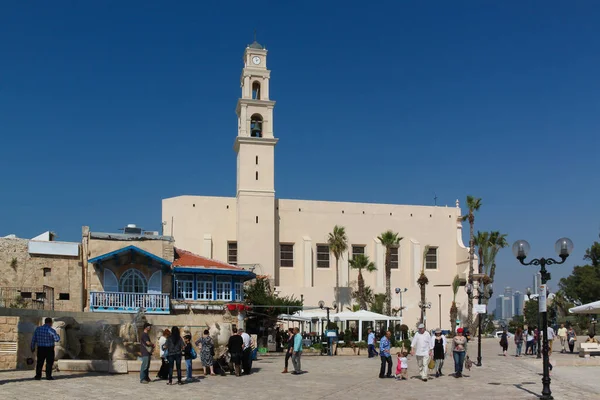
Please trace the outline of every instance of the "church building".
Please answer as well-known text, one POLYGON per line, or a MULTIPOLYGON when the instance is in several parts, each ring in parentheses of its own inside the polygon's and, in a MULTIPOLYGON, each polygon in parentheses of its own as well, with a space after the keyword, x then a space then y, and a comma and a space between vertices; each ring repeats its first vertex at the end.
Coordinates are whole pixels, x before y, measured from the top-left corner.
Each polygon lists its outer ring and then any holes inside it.
MULTIPOLYGON (((235 197, 181 196, 162 200, 162 217, 165 233, 175 238, 177 246, 211 259, 216 259, 251 270, 258 275, 269 276, 278 294, 303 298, 305 307, 315 307, 321 299, 330 306, 334 300, 336 279, 335 260, 327 244, 328 235, 336 224, 345 227, 348 240, 348 251, 339 262, 339 280, 341 289, 340 302, 346 307, 352 303, 349 294, 357 279, 357 271, 349 268, 348 260, 358 254, 368 255, 378 269, 372 273, 363 272, 365 283, 376 293, 385 293, 385 249, 377 238, 386 230, 397 232, 402 239, 398 247, 392 250, 392 308, 402 308, 403 322, 413 329, 420 315, 420 291, 416 281, 423 267, 429 280, 426 291, 428 328, 450 329, 449 313, 453 296, 451 284, 457 274, 464 280, 468 272, 468 250, 462 242, 461 210, 458 201, 451 207, 280 199, 276 197, 274 181, 275 151, 278 140, 274 128, 274 102, 269 95, 270 71, 267 67, 267 50, 256 41, 245 48, 241 84, 241 96, 237 102, 238 131, 234 141, 234 149, 237 155, 237 181, 235 197)), ((460 315, 466 315, 467 298, 464 290, 460 290, 456 298, 460 315)), ((218 152, 228 149, 212 149, 218 152)))

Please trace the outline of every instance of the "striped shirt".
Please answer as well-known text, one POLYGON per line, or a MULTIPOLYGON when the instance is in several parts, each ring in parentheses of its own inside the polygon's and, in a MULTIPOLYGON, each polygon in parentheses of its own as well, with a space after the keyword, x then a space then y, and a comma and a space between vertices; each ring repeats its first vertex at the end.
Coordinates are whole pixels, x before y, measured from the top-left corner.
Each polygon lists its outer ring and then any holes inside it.
POLYGON ((36 345, 39 347, 53 347, 60 339, 60 337, 52 327, 45 324, 36 328, 31 343, 31 350, 34 351, 36 345))

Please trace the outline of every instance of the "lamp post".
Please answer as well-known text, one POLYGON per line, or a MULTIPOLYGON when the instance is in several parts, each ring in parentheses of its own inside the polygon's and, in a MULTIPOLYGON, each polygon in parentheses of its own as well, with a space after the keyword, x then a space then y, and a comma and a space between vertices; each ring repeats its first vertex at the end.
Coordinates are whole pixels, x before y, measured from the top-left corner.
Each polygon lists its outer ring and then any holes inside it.
POLYGON ((421 309, 422 317, 422 322, 426 327, 426 309, 430 309, 432 305, 431 302, 423 301, 419 301, 418 305, 421 309))
MULTIPOLYGON (((484 279, 486 275, 481 273, 473 275, 473 281, 477 284, 468 283, 465 287, 467 294, 470 299, 478 299, 478 305, 482 305, 482 300, 491 298, 493 294, 493 288, 491 284, 484 287, 484 279), (476 296, 474 293, 475 289, 477 292, 476 296)), ((481 314, 478 309, 478 352, 477 361, 475 365, 482 366, 481 345, 482 337, 481 339, 482 321, 481 314)))
MULTIPOLYGON (((539 294, 537 295, 532 295, 531 293, 531 289, 527 287, 527 292, 529 299, 534 298, 535 298, 536 302, 538 306, 537 322, 538 330, 538 338, 540 333, 541 335, 541 321, 540 323, 541 314, 539 311, 539 294)), ((537 357, 535 358, 540 359, 541 357, 541 343, 537 343, 537 347, 536 351, 537 357)))
MULTIPOLYGON (((546 282, 551 279, 551 275, 546 269, 546 265, 563 264, 573 249, 573 242, 567 238, 561 238, 555 242, 555 252, 560 256, 561 262, 551 258, 544 258, 534 259, 526 263, 525 260, 530 249, 529 243, 524 240, 519 240, 514 243, 512 249, 515 256, 522 265, 530 266, 528 265, 540 266, 541 283, 545 286, 546 282)), ((548 326, 546 304, 546 293, 543 293, 544 298, 538 298, 539 310, 542 314, 543 342, 543 377, 542 379, 543 387, 541 399, 548 400, 553 398, 551 394, 550 385, 551 380, 549 375, 548 334, 548 326)))
POLYGON ((326 309, 327 313, 327 320, 326 331, 328 346, 328 355, 330 356, 332 355, 331 348, 331 340, 329 336, 328 335, 329 328, 330 318, 329 319, 331 309, 336 309, 338 304, 334 301, 332 305, 332 307, 325 306, 325 302, 321 299, 318 303, 318 304, 321 309, 326 309))
POLYGON ((407 288, 402 289, 400 288, 395 288, 395 293, 398 294, 399 294, 399 311, 400 315, 399 315, 402 319, 402 312, 403 308, 402 303, 402 296, 407 290, 407 288))

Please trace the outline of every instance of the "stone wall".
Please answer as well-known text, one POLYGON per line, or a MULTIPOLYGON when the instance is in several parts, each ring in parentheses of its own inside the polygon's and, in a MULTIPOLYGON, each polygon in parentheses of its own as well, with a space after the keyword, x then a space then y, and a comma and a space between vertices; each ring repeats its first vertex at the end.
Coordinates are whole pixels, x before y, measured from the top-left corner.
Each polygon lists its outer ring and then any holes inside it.
MULTIPOLYGON (((19 318, 17 317, 4 317, 0 316, 0 345, 5 345, 17 341, 17 326, 19 318)), ((17 365, 17 353, 7 352, 9 351, 0 352, 0 370, 16 369, 17 365)))
MULTIPOLYGON (((40 289, 45 285, 54 288, 54 309, 62 311, 79 311, 83 309, 82 296, 82 269, 79 257, 58 256, 30 255, 28 251, 28 240, 24 239, 0 238, 0 287, 13 287, 18 288, 27 287, 40 289)), ((35 293, 31 293, 34 298, 35 293)))

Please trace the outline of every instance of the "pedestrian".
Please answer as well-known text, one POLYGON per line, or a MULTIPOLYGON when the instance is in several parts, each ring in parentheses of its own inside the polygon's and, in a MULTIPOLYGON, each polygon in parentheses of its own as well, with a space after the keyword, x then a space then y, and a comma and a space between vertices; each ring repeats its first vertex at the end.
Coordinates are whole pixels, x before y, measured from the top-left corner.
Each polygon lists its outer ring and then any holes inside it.
POLYGON ((418 366, 422 381, 426 383, 428 379, 429 361, 432 356, 433 345, 431 335, 426 331, 423 323, 418 324, 418 331, 413 338, 411 344, 412 351, 411 354, 416 356, 418 366))
POLYGON ((520 357, 521 355, 523 340, 523 332, 521 328, 520 327, 516 329, 514 337, 514 341, 516 346, 516 357, 520 357))
POLYGON ((37 359, 35 380, 41 380, 42 370, 45 361, 46 364, 46 380, 53 380, 52 374, 52 370, 54 362, 55 352, 55 343, 60 341, 60 337, 52 327, 53 322, 52 318, 45 318, 44 325, 37 327, 34 332, 31 343, 31 352, 34 353, 37 345, 37 359))
POLYGON ((239 331, 244 343, 242 361, 242 365, 243 375, 247 375, 251 374, 252 362, 252 346, 253 344, 250 335, 241 328, 237 330, 239 331))
POLYGON ((556 336, 555 332, 550 323, 549 323, 546 329, 547 329, 548 345, 548 355, 549 357, 552 355, 553 347, 553 342, 556 336))
POLYGON ((561 326, 558 330, 557 332, 557 336, 559 337, 561 345, 561 353, 566 353, 567 337, 567 329, 566 329, 564 324, 561 324, 561 326))
POLYGON ((173 371, 175 367, 177 370, 177 384, 183 384, 182 380, 181 365, 181 356, 184 348, 184 344, 180 334, 179 328, 177 326, 173 326, 171 330, 171 334, 163 346, 164 349, 167 350, 167 358, 169 363, 169 367, 168 380, 167 385, 172 385, 173 371))
POLYGON ((435 335, 433 339, 433 356, 435 361, 435 365, 436 377, 443 376, 442 369, 444 362, 446 352, 447 344, 447 339, 442 333, 440 328, 435 329, 435 335))
POLYGON ((151 342, 149 334, 152 326, 150 323, 146 322, 143 326, 143 332, 140 339, 140 344, 142 363, 140 369, 140 383, 145 384, 150 383, 149 373, 151 358, 153 352, 155 347, 154 343, 151 342))
POLYGON ((368 345, 368 358, 372 358, 378 355, 378 354, 375 348, 375 333, 369 327, 368 331, 368 335, 367 339, 368 345))
POLYGON ((387 330, 385 334, 381 339, 379 344, 380 348, 379 355, 380 355, 381 363, 380 369, 379 378, 392 378, 392 359, 390 351, 391 349, 391 345, 390 341, 391 335, 391 331, 387 330), (386 363, 387 365, 387 374, 385 374, 386 370, 386 363))
POLYGON ((573 327, 571 325, 567 333, 568 343, 569 348, 571 355, 574 351, 575 343, 577 339, 577 336, 575 331, 573 327))
POLYGON ((228 344, 228 350, 230 354, 230 364, 231 374, 234 374, 239 377, 241 374, 241 363, 243 351, 243 340, 238 331, 235 327, 231 329, 233 334, 229 339, 228 344))
POLYGON ((184 342, 185 345, 184 350, 184 357, 186 364, 186 382, 192 382, 192 372, 193 368, 192 364, 192 360, 196 358, 197 355, 193 347, 191 342, 192 336, 190 335, 184 335, 184 342))
POLYGON ((504 356, 508 355, 507 354, 508 346, 508 333, 506 329, 507 328, 504 328, 502 333, 501 338, 499 343, 502 349, 503 355, 504 356))
POLYGON ((289 359, 292 357, 294 344, 294 335, 293 328, 289 328, 287 333, 287 337, 285 342, 286 344, 286 349, 285 362, 284 369, 281 373, 288 373, 288 371, 289 359))
POLYGON ((526 348, 525 355, 529 354, 533 355, 534 351, 534 343, 535 337, 532 328, 528 328, 526 332, 526 348))
POLYGON ((293 330, 294 336, 294 341, 292 357, 292 361, 294 368, 293 375, 297 375, 302 373, 301 366, 302 344, 302 337, 299 332, 299 328, 295 327, 293 330))
POLYGON ((169 329, 167 328, 163 330, 162 336, 159 339, 158 344, 159 348, 159 352, 161 360, 161 366, 159 371, 156 377, 158 379, 168 379, 169 364, 167 358, 167 351, 163 347, 171 333, 169 329))
POLYGON ((458 378, 462 377, 462 374, 467 347, 467 339, 463 335, 463 328, 458 328, 456 336, 452 340, 452 349, 455 367, 455 377, 458 378))
POLYGON ((396 380, 406 380, 407 378, 408 361, 407 357, 408 353, 406 351, 402 352, 398 352, 397 355, 397 365, 396 372, 395 376, 396 380))
POLYGON ((204 368, 205 375, 209 375, 209 371, 211 376, 215 376, 214 367, 214 362, 215 348, 213 339, 210 337, 208 328, 203 331, 203 336, 196 341, 196 346, 200 346, 200 359, 202 364, 204 368))

